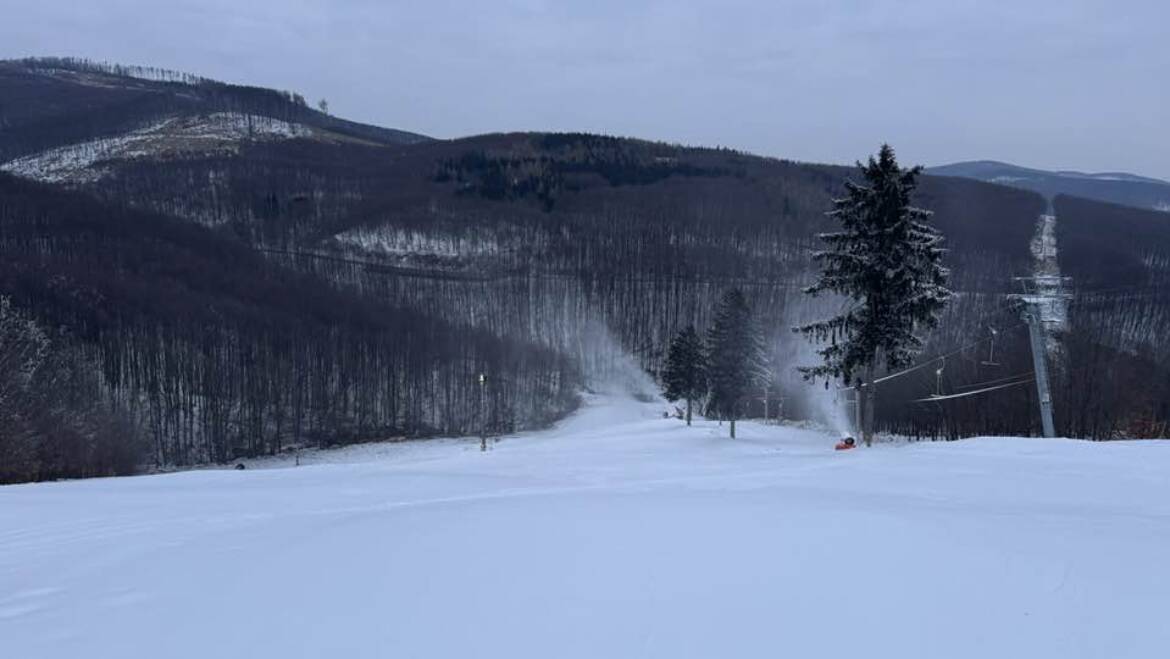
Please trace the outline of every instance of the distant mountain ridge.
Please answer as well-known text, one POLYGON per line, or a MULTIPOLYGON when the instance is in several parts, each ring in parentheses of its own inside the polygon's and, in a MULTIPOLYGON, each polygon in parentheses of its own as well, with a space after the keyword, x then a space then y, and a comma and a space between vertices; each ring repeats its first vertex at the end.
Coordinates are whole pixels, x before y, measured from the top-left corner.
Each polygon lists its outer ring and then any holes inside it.
POLYGON ((928 168, 928 174, 968 178, 1035 191, 1050 199, 1062 194, 1134 207, 1170 212, 1170 182, 1154 178, 1119 172, 1088 173, 1070 170, 1050 171, 1024 167, 997 161, 982 160, 963 162, 928 168))

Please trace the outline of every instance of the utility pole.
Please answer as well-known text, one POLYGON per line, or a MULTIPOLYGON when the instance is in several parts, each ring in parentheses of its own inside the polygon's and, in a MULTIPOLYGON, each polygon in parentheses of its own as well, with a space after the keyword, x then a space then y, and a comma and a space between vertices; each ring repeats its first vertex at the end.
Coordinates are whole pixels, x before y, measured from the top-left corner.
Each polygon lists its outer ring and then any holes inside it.
POLYGON ((481 446, 481 452, 486 452, 487 448, 486 413, 486 374, 480 373, 478 376, 480 402, 479 407, 481 446))
POLYGON ((1047 354, 1045 332, 1042 322, 1039 303, 1026 303, 1023 315, 1028 325, 1040 413, 1044 436, 1049 439, 1055 437, 1050 384, 1048 379, 1047 354))
POLYGON ((1025 278, 1017 278, 1023 285, 1025 293, 1009 297, 1023 302, 1023 318, 1028 326, 1041 421, 1044 437, 1051 438, 1056 436, 1053 415, 1053 404, 1049 377, 1046 317, 1045 310, 1055 310, 1069 295, 1063 293, 1066 278, 1055 276, 1038 276, 1025 278))
POLYGON ((860 383, 853 389, 854 393, 854 397, 855 431, 858 435, 862 434, 863 425, 862 410, 862 389, 865 385, 860 383))
POLYGON ((763 387, 763 392, 762 401, 764 405, 764 425, 770 425, 770 386, 766 383, 763 387))

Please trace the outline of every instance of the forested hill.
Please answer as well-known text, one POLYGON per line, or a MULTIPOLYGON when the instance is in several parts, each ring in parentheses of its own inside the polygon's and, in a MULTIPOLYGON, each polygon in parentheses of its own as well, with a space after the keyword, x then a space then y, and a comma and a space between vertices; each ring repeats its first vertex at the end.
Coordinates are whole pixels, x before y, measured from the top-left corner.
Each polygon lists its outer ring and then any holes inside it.
POLYGON ((0 324, 4 325, 0 409, 7 423, 0 433, 0 481, 109 472, 126 453, 147 457, 161 465, 213 461, 279 451, 284 444, 349 442, 360 439, 459 434, 481 429, 480 409, 488 415, 486 427, 494 433, 542 425, 573 409, 580 373, 567 358, 533 344, 458 325, 331 287, 320 279, 277 266, 249 248, 206 229, 163 216, 100 203, 90 198, 0 174, 0 324), (485 371, 497 378, 486 400, 474 377, 485 371), (34 441, 39 436, 55 439, 50 445, 34 441))
MULTIPOLYGON (((633 352, 642 368, 655 369, 660 348, 681 323, 706 324, 715 299, 729 286, 747 287, 779 340, 798 315, 811 312, 799 290, 810 278, 810 252, 819 247, 815 234, 830 227, 823 213, 849 173, 846 168, 795 163, 724 150, 694 148, 593 135, 512 133, 400 146, 292 139, 243 143, 237 151, 163 158, 139 157, 104 161, 98 176, 81 175, 63 182, 114 203, 126 203, 201 224, 268 254, 272 259, 323 278, 435 316, 554 347, 608 372, 615 347, 633 352), (602 335, 613 335, 615 346, 597 345, 602 335)), ((961 179, 927 178, 917 201, 936 211, 936 221, 947 236, 954 286, 968 294, 962 303, 980 308, 998 303, 1016 276, 1031 271, 1030 241, 1045 202, 1033 193, 961 179)))
MULTIPOLYGON (((294 94, 230 86, 163 72, 42 60, 0 63, 0 170, 52 185, 3 178, 0 290, 21 322, 69 330, 58 344, 84 353, 98 387, 145 437, 159 464, 217 460, 304 443, 503 430, 543 424, 572 407, 573 391, 608 380, 643 380, 661 366, 661 348, 682 325, 708 326, 715 300, 731 286, 744 289, 770 339, 774 388, 790 418, 808 416, 810 402, 792 367, 807 355, 790 327, 827 312, 835 302, 810 303, 800 289, 811 280, 816 234, 831 227, 823 214, 852 172, 847 168, 790 162, 742 153, 587 134, 509 133, 445 141, 353 124, 310 110, 294 94)), ((1029 368, 1025 337, 1007 300, 1013 276, 1028 275, 1034 266, 1030 245, 1046 201, 1033 192, 964 179, 926 176, 914 202, 929 209, 946 238, 955 299, 939 329, 926 338, 928 355, 986 339, 990 327, 1000 327, 1002 366, 988 367, 970 351, 946 370, 958 383, 993 379, 1029 368)), ((925 393, 922 379, 904 379, 887 390, 878 413, 884 427, 928 436, 1031 432, 1035 416, 1030 392, 923 413, 909 402, 925 393)), ((1105 435, 1146 413, 1124 411, 1092 421, 1105 435)))
MULTIPOLYGON (((89 151, 75 149, 71 156, 83 156, 100 148, 97 140, 132 137, 157 137, 159 150, 175 151, 217 138, 227 140, 238 134, 298 134, 318 139, 355 141, 378 144, 408 144, 429 140, 426 136, 342 120, 314 109, 297 93, 224 83, 161 69, 100 64, 83 60, 52 58, 0 61, 0 163, 34 153, 43 153, 55 147, 89 145, 89 151)), ((140 146, 131 152, 144 152, 140 146)))
POLYGON ((1060 265, 1063 274, 1070 277, 1075 294, 1069 306, 1070 315, 1067 404, 1071 435, 1101 434, 1119 426, 1139 435, 1165 437, 1170 430, 1170 340, 1170 223, 1165 213, 1064 196, 1055 198, 1060 265))

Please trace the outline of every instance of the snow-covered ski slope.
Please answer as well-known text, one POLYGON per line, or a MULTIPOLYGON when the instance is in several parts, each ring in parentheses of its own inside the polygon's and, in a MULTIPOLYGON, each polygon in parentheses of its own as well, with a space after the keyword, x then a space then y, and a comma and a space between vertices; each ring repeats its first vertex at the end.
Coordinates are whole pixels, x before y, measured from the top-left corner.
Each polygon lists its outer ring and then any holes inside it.
POLYGON ((386 445, 307 457, 329 463, 287 468, 287 462, 259 463, 247 471, 217 470, 0 488, 0 655, 13 658, 404 657, 886 657, 1161 658, 1170 653, 1170 442, 1088 443, 1058 440, 990 439, 832 451, 834 438, 812 431, 744 424, 736 441, 707 421, 691 429, 661 417, 662 406, 595 397, 584 411, 552 431, 505 439, 482 455, 475 440, 386 445))

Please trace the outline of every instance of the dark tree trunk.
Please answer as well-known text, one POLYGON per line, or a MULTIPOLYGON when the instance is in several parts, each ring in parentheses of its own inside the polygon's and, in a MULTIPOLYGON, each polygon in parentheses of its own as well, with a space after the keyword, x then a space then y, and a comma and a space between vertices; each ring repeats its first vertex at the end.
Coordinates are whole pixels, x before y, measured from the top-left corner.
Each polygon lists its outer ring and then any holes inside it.
POLYGON ((874 430, 874 414, 876 399, 875 395, 874 374, 874 369, 872 366, 867 369, 863 386, 860 393, 862 397, 862 407, 863 413, 862 426, 863 441, 867 447, 872 445, 874 430))

